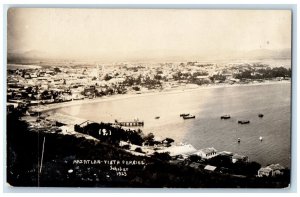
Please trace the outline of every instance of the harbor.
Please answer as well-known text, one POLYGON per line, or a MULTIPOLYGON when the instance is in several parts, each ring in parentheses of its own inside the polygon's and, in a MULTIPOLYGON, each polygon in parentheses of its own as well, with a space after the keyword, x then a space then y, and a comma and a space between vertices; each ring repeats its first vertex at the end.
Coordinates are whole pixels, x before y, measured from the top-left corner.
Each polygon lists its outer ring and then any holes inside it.
POLYGON ((226 150, 249 156, 250 159, 265 164, 278 162, 284 165, 290 166, 289 138, 290 134, 289 120, 289 103, 284 96, 289 94, 289 84, 280 83, 276 84, 263 86, 250 86, 228 87, 222 89, 222 92, 213 88, 194 91, 184 91, 171 94, 156 94, 144 96, 139 95, 135 97, 110 101, 109 100, 101 102, 67 107, 54 110, 55 112, 97 122, 101 121, 114 123, 115 119, 122 121, 133 121, 135 116, 144 121, 144 126, 140 128, 146 133, 152 132, 158 137, 162 138, 166 136, 173 138, 178 142, 185 142, 194 146, 198 149, 213 146, 220 150, 226 150), (196 115, 195 119, 184 120, 180 115, 185 114, 196 115), (249 120, 251 124, 238 124, 238 120, 249 120), (230 119, 222 120, 219 118, 225 114, 230 115, 230 119), (96 109, 101 109, 101 113, 94 114, 88 113, 96 109), (212 99, 208 96, 213 93, 217 95, 212 99), (259 118, 258 113, 263 113, 265 117, 259 118), (271 92, 265 91, 271 87, 275 90, 271 92), (264 137, 262 144, 259 139, 260 135, 264 137), (241 143, 236 142, 238 138, 241 138, 241 143), (150 109, 148 103, 152 103, 150 109), (280 138, 284 143, 278 141, 280 138), (277 99, 272 101, 272 97, 277 99), (155 119, 158 115, 160 119, 155 119), (261 95, 259 98, 255 95, 261 95), (202 102, 198 101, 200 97, 202 102), (224 101, 223 97, 227 97, 224 101))
POLYGON ((278 188, 291 189, 294 168, 291 161, 292 131, 292 82, 294 78, 294 47, 291 47, 295 24, 295 11, 291 5, 272 10, 258 8, 245 11, 244 6, 222 10, 212 5, 212 9, 154 9, 125 9, 109 7, 102 9, 98 5, 90 9, 83 5, 80 9, 61 6, 45 8, 12 5, 5 10, 7 41, 4 65, 6 72, 5 99, 6 103, 6 186, 10 189, 19 187, 54 188, 215 188, 278 188))

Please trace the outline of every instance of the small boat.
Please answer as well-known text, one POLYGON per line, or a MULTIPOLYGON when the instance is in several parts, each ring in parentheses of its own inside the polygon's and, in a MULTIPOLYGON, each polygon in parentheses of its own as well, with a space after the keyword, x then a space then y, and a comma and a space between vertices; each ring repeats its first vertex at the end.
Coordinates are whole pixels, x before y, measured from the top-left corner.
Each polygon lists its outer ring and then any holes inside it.
POLYGON ((241 138, 238 138, 238 142, 239 144, 241 140, 239 139, 241 138))
POLYGON ((157 116, 156 115, 155 119, 159 119, 161 117, 157 116))
POLYGON ((263 139, 262 135, 261 137, 260 135, 259 140, 262 141, 263 139))
POLYGON ((180 117, 189 116, 191 114, 187 113, 182 113, 184 114, 180 114, 180 117))
POLYGON ((258 117, 262 118, 264 115, 260 113, 259 115, 258 113, 258 117))
POLYGON ((222 118, 220 119, 230 119, 231 118, 230 115, 224 115, 220 117, 222 118))
POLYGON ((238 124, 249 124, 251 122, 248 120, 240 120, 239 119, 238 124))
POLYGON ((187 116, 183 116, 183 119, 194 119, 195 117, 196 116, 188 115, 187 116))

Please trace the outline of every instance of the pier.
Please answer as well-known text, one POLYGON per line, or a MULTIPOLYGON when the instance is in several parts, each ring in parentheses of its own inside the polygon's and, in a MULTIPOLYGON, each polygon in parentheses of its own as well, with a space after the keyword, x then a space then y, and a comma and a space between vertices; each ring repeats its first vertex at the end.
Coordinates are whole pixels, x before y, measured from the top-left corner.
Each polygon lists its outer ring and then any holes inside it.
POLYGON ((136 121, 122 122, 115 121, 115 124, 122 126, 131 127, 135 127, 144 126, 144 122, 142 121, 136 121))

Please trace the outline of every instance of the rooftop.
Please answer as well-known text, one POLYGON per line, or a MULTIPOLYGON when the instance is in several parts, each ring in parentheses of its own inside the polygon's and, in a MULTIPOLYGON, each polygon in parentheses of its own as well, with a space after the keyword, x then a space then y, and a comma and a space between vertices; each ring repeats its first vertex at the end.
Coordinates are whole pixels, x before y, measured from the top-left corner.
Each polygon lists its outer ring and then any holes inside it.
POLYGON ((260 168, 259 171, 260 172, 269 173, 273 170, 271 168, 267 167, 262 167, 264 168, 260 168))
POLYGON ((217 168, 216 166, 206 165, 204 169, 206 170, 213 171, 217 168))
POLYGON ((272 169, 273 170, 282 170, 285 168, 279 164, 272 164, 268 166, 266 166, 272 169))
POLYGON ((201 151, 202 152, 206 154, 213 153, 213 152, 217 152, 217 150, 215 148, 211 147, 209 148, 200 149, 199 152, 201 151))

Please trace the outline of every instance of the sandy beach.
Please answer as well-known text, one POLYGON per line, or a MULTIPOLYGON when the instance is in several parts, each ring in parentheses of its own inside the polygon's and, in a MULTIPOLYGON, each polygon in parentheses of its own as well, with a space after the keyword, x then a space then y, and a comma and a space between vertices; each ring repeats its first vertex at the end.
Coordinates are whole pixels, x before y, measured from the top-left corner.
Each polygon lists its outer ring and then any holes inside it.
POLYGON ((285 81, 266 81, 262 83, 258 83, 238 84, 218 84, 202 86, 195 87, 183 86, 178 87, 169 89, 157 90, 142 92, 137 93, 133 92, 121 95, 120 94, 116 95, 106 96, 101 97, 92 99, 88 99, 86 98, 83 100, 73 100, 69 102, 58 103, 41 105, 37 106, 32 106, 31 109, 32 110, 40 112, 46 112, 57 109, 65 107, 73 106, 78 105, 94 103, 112 101, 116 100, 127 99, 135 97, 140 97, 156 95, 163 94, 176 94, 184 92, 188 92, 197 91, 205 89, 226 88, 241 86, 256 86, 269 85, 285 83, 292 83, 290 82, 292 81, 289 80, 285 81))

